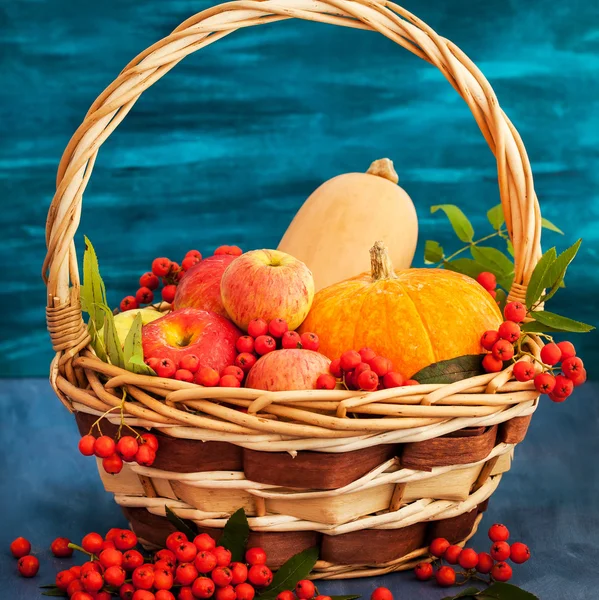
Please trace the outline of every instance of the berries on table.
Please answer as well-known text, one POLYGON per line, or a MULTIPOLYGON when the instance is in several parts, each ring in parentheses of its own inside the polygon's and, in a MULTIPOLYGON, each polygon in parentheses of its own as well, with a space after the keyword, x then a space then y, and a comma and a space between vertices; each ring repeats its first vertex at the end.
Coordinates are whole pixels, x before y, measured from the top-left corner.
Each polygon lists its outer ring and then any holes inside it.
POLYGON ((104 540, 100 534, 93 532, 84 536, 81 543, 81 547, 87 552, 91 554, 99 554, 104 540))
POLYGON ((561 351, 558 345, 554 343, 550 343, 542 347, 540 354, 541 359, 544 363, 548 365, 553 366, 560 362, 562 356, 561 351))
POLYGON ((427 562, 418 563, 414 569, 415 574, 417 579, 421 581, 426 581, 432 578, 433 574, 433 568, 431 564, 427 562))
POLYGON ((126 312, 126 311, 138 308, 138 302, 134 296, 129 295, 122 299, 119 305, 120 312, 126 312))
POLYGON ((231 574, 232 574, 231 584, 236 586, 243 583, 247 581, 248 573, 248 567, 244 563, 240 562, 235 562, 230 565, 231 574))
POLYGON ((104 579, 105 583, 112 586, 119 587, 125 582, 126 574, 124 569, 121 566, 116 565, 108 567, 104 573, 104 579))
POLYGON ((27 555, 31 552, 31 544, 26 538, 22 537, 17 537, 10 545, 10 550, 13 557, 17 558, 21 558, 27 555))
POLYGON ((470 548, 463 549, 458 558, 458 562, 461 567, 465 569, 473 569, 477 566, 479 558, 477 553, 474 549, 470 548))
POLYGON ((450 545, 446 550, 443 557, 448 563, 453 564, 458 564, 459 555, 462 551, 461 547, 457 545, 450 545))
POLYGON ((507 321, 512 321, 518 323, 523 322, 526 316, 527 312, 526 306, 520 302, 514 301, 507 303, 504 309, 504 316, 507 321))
POLYGON ((186 540, 177 545, 174 551, 176 559, 180 563, 190 563, 194 561, 197 555, 197 548, 193 543, 186 540))
POLYGON ((443 538, 435 538, 430 544, 429 549, 429 553, 437 558, 441 558, 449 547, 451 543, 447 539, 443 538))
POLYGON ((501 582, 506 582, 510 580, 512 576, 512 570, 511 566, 507 563, 502 561, 495 564, 491 571, 491 577, 495 580, 501 582))
POLYGON ((215 584, 213 580, 207 577, 197 577, 192 584, 191 591, 194 598, 204 599, 211 598, 215 591, 215 584))
POLYGON ((217 566, 222 567, 226 567, 231 564, 232 556, 230 551, 222 546, 218 546, 214 548, 213 553, 215 554, 217 561, 217 566))
POLYGON ((34 577, 37 573, 39 569, 39 560, 34 556, 30 555, 26 555, 19 558, 18 563, 18 570, 20 574, 24 577, 29 578, 34 577))
POLYGON ((209 534, 205 533, 201 533, 194 538, 193 542, 199 552, 205 551, 209 551, 213 550, 216 546, 216 542, 209 534))
POLYGON ((82 574, 81 580, 83 587, 86 592, 91 593, 99 592, 102 588, 104 584, 104 580, 102 575, 98 571, 89 570, 82 574))
POLYGON ((107 569, 112 566, 121 566, 123 562, 123 553, 116 549, 108 548, 102 551, 101 551, 98 558, 103 567, 107 569))
POLYGON ((143 556, 139 551, 135 550, 128 550, 123 554, 123 558, 122 567, 127 571, 133 571, 138 567, 144 564, 144 560, 143 556))
POLYGON ((267 556, 265 551, 260 547, 253 547, 246 550, 245 556, 245 560, 250 566, 262 564, 266 564, 267 556))
POLYGON ((215 595, 215 600, 236 600, 236 594, 235 589, 229 585, 224 587, 217 587, 215 595))
POLYGON ((155 595, 155 600, 176 600, 175 597, 170 590, 164 589, 158 589, 155 595))
POLYGON ((276 600, 295 600, 295 597, 292 591, 288 590, 284 590, 277 595, 276 600))
POLYGON ((516 323, 512 321, 505 321, 499 326, 498 333, 500 338, 512 343, 516 342, 520 338, 521 332, 520 326, 516 323))
POLYGON ((154 588, 157 590, 169 590, 173 587, 174 583, 174 577, 173 570, 166 568, 155 568, 154 573, 154 588))
POLYGON ((531 381, 535 376, 535 368, 533 364, 529 362, 524 360, 520 360, 514 364, 513 371, 514 376, 517 381, 524 382, 531 381))
POLYGON ((236 600, 252 600, 255 596, 255 590, 251 584, 246 583, 242 583, 235 586, 236 600))
POLYGON ((529 559, 531 554, 529 548, 524 544, 520 542, 514 542, 510 547, 510 560, 516 564, 523 564, 529 559))
POLYGON ((485 552, 478 553, 478 562, 476 566, 477 571, 482 574, 486 574, 490 573, 495 563, 493 559, 490 554, 485 552))
POLYGON ((225 587, 231 584, 233 577, 233 573, 229 567, 217 567, 211 572, 211 577, 217 587, 225 587))
POLYGON ((536 389, 539 393, 546 394, 552 393, 554 388, 556 384, 556 380, 554 376, 550 373, 540 373, 535 376, 534 380, 534 384, 536 389))
POLYGON ((510 548, 509 544, 505 541, 498 541, 493 544, 491 548, 490 553, 493 559, 497 561, 504 561, 508 559, 510 555, 510 548))
MULTIPOLYGON (((316 589, 314 584, 312 581, 304 579, 298 582, 295 587, 295 594, 299 600, 309 600, 314 597, 316 589)), ((381 597, 376 600, 383 600, 381 597)))
POLYGON ((197 555, 195 559, 194 564, 198 571, 199 572, 205 574, 209 573, 213 571, 217 565, 217 560, 215 555, 211 551, 207 550, 201 550, 197 555))
MULTIPOLYGON (((117 549, 123 552, 125 551, 132 550, 138 544, 138 539, 136 535, 133 531, 126 529, 120 529, 114 538, 114 542, 117 549)), ((157 450, 158 446, 152 442, 147 440, 142 435, 142 438, 146 444, 155 451, 157 450)), ((143 434, 146 435, 150 435, 154 438, 153 434, 143 434)))
POLYGON ((437 571, 435 575, 436 580, 438 584, 443 587, 449 587, 454 585, 456 580, 456 572, 452 567, 448 566, 441 566, 437 571))
POLYGON ((496 523, 491 526, 488 531, 488 535, 489 539, 493 542, 499 542, 508 540, 510 535, 508 528, 502 524, 496 523))
POLYGON ((56 576, 55 581, 55 586, 62 591, 67 591, 68 587, 76 578, 74 574, 68 570, 64 570, 59 572, 56 576))

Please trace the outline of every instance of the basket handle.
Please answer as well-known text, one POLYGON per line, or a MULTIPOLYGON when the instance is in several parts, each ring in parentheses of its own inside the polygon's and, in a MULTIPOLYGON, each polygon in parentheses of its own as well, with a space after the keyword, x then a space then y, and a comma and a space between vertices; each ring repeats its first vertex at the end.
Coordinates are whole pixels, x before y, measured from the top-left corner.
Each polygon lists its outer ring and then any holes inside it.
POLYGON ((57 174, 57 188, 49 210, 46 228, 47 253, 43 266, 43 276, 47 286, 47 318, 50 334, 61 365, 67 364, 90 341, 82 319, 79 298, 79 278, 74 241, 74 236, 80 220, 82 197, 90 177, 99 148, 129 112, 141 94, 186 56, 241 28, 295 18, 361 29, 376 31, 438 68, 468 105, 497 162, 499 190, 507 228, 514 247, 515 277, 509 299, 523 299, 530 276, 541 255, 541 218, 528 157, 520 136, 501 108, 489 83, 468 57, 450 41, 438 35, 426 24, 398 5, 380 0, 240 0, 216 6, 191 17, 170 34, 137 56, 97 98, 65 149, 57 174))

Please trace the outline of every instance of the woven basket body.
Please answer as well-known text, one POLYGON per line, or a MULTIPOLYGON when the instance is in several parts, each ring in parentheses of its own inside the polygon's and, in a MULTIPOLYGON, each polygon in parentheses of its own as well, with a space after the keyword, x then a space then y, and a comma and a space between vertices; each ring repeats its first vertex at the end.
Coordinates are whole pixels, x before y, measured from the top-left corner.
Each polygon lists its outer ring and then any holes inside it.
MULTIPOLYGON (((250 518, 251 544, 264 546, 275 566, 304 547, 320 545, 321 557, 313 574, 316 579, 371 575, 409 568, 424 555, 428 539, 439 536, 463 543, 475 530, 488 499, 509 467, 514 445, 523 439, 539 398, 532 384, 513 381, 511 367, 500 373, 484 375, 446 385, 420 385, 368 393, 336 390, 266 393, 260 390, 207 388, 183 382, 134 374, 101 361, 93 354, 79 299, 79 277, 73 238, 79 222, 82 200, 99 148, 128 113, 142 93, 188 55, 239 29, 293 18, 376 31, 438 68, 468 105, 497 162, 499 190, 507 227, 515 249, 515 279, 509 298, 523 300, 530 275, 540 256, 540 215, 527 154, 518 133, 502 110, 488 82, 463 52, 398 5, 373 0, 247 0, 220 5, 196 15, 133 60, 94 103, 63 154, 47 224, 47 255, 43 270, 48 289, 47 321, 56 355, 51 368, 51 382, 60 400, 75 413, 82 434, 105 411, 114 410, 101 421, 104 433, 116 432, 121 402, 128 425, 141 429, 151 428, 160 438, 160 451, 151 469, 129 463, 117 477, 100 472, 107 490, 113 492, 136 531, 148 546, 161 544, 169 531, 164 506, 197 523, 199 529, 217 534, 232 512, 243 505, 250 518), (365 542, 373 550, 363 554, 365 542)), ((529 350, 538 355, 541 343, 533 337, 529 350)))

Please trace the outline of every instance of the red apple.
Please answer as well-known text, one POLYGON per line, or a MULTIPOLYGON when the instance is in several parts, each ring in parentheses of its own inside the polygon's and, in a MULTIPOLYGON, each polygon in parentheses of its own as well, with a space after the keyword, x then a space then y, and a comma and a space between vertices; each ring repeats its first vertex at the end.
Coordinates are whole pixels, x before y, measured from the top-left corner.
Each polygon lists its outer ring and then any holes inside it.
POLYGON ((330 359, 315 351, 296 349, 281 349, 269 353, 261 357, 252 368, 247 376, 246 387, 270 391, 299 390, 316 389, 316 383, 319 375, 329 372, 330 359))
POLYGON ((215 312, 224 317, 228 316, 221 299, 220 285, 222 276, 225 270, 236 257, 231 255, 224 254, 209 257, 196 264, 187 271, 179 283, 173 304, 173 309, 193 308, 215 312))
POLYGON ((314 280, 311 272, 304 263, 286 253, 275 250, 255 250, 243 254, 230 264, 224 272, 221 282, 221 295, 223 304, 230 318, 241 328, 246 331, 249 323, 252 319, 261 318, 269 322, 274 319, 285 319, 290 330, 294 330, 304 321, 311 307, 314 295, 314 280))
POLYGON ((215 313, 191 308, 184 308, 170 313, 142 327, 142 342, 144 358, 169 358, 178 366, 180 361, 184 356, 192 354, 198 356, 201 367, 209 367, 219 372, 227 366, 234 364, 237 353, 236 348, 236 341, 241 335, 239 329, 225 318, 215 313))

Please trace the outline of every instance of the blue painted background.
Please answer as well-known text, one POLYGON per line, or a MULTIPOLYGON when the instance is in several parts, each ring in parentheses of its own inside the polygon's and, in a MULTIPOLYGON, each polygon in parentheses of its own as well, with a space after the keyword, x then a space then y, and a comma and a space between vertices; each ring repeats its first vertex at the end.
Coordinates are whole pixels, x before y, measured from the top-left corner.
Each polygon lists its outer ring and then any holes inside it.
MULTIPOLYGON (((472 218, 477 231, 486 232, 485 210, 498 202, 494 160, 464 103, 435 69, 376 34, 300 22, 287 22, 238 32, 190 57, 147 92, 102 149, 86 195, 78 243, 85 232, 95 244, 112 303, 136 289, 137 278, 158 254, 178 259, 192 246, 206 252, 225 242, 247 248, 275 247, 296 210, 315 187, 338 173, 365 169, 373 159, 387 155, 395 161, 402 184, 416 202, 422 231, 418 259, 427 236, 450 246, 453 238, 443 218, 429 215, 429 205, 444 202, 459 204, 472 218)), ((59 156, 93 100, 132 57, 212 2, 181 0, 76 2, 72 0, 1 0, 0 9, 0 210, 3 319, 0 323, 0 376, 46 375, 51 352, 44 321, 45 292, 39 274, 44 252, 44 225, 59 156)), ((566 239, 548 232, 543 242, 564 247, 581 235, 586 242, 567 279, 568 289, 556 297, 552 308, 596 324, 596 294, 599 276, 597 246, 599 155, 599 4, 587 1, 497 0, 475 3, 464 0, 406 1, 405 6, 468 53, 491 81, 504 108, 523 136, 532 162, 543 213, 566 231, 566 239)), ((579 340, 586 363, 598 363, 597 337, 591 334, 579 340)))

